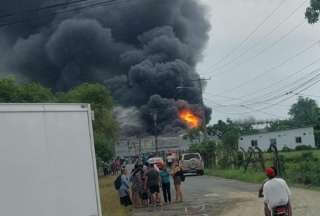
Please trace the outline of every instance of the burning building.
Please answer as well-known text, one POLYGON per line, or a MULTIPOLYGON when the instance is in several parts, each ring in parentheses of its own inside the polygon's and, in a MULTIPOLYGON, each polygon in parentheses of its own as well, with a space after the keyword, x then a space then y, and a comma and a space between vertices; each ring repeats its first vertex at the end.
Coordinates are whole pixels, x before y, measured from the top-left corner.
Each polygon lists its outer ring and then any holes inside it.
POLYGON ((189 127, 193 128, 203 124, 203 119, 209 121, 210 109, 201 106, 201 97, 198 83, 191 80, 200 79, 195 69, 197 64, 201 59, 203 49, 208 39, 208 33, 210 28, 205 9, 198 0, 88 0, 78 1, 66 0, 56 3, 50 0, 2 0, 1 4, 0 45, 0 75, 4 76, 9 72, 14 73, 20 81, 36 81, 56 91, 64 91, 84 82, 97 82, 107 86, 119 107, 116 111, 119 123, 126 136, 139 133, 150 134, 174 134, 189 127), (189 87, 184 89, 176 89, 180 86, 189 87))

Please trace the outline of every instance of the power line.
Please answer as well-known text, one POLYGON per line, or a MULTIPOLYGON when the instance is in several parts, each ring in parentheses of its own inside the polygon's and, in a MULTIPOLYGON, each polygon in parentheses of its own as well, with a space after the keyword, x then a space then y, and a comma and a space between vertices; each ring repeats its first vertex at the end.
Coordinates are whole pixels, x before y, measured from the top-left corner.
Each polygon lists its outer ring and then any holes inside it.
MULTIPOLYGON (((267 38, 275 32, 281 26, 287 21, 296 13, 298 12, 301 7, 303 7, 304 4, 310 0, 305 0, 296 8, 284 19, 280 22, 269 32, 262 37, 262 39, 255 43, 251 46, 250 46, 242 52, 237 56, 234 58, 233 58, 225 64, 226 66, 232 64, 236 60, 240 58, 250 51, 250 50, 258 45, 263 44, 267 38)), ((215 70, 215 69, 216 68, 212 69, 215 70)), ((220 68, 219 66, 218 68, 220 68)))
POLYGON ((39 18, 40 17, 35 17, 25 20, 27 19, 21 20, 17 20, 12 22, 4 23, 0 24, 0 28, 2 28, 10 26, 19 24, 30 23, 33 21, 41 22, 44 18, 48 18, 61 14, 65 14, 74 12, 78 12, 86 9, 90 9, 98 7, 105 7, 118 4, 125 3, 123 2, 119 2, 122 0, 110 0, 106 1, 102 1, 94 3, 79 7, 77 7, 65 10, 57 11, 47 14, 39 18))
POLYGON ((262 21, 259 25, 254 28, 252 32, 250 32, 246 38, 237 46, 234 48, 224 56, 221 58, 215 63, 214 63, 213 67, 220 64, 222 62, 235 52, 241 48, 256 32, 258 32, 261 27, 277 12, 286 1, 287 0, 284 0, 263 20, 262 21))
MULTIPOLYGON (((204 97, 208 100, 214 103, 215 103, 216 106, 221 107, 243 107, 247 105, 239 104, 223 104, 215 102, 211 98, 207 97, 204 97)), ((242 100, 238 98, 229 97, 219 96, 222 98, 228 98, 233 100, 242 101, 242 100)), ((291 107, 288 105, 282 105, 280 106, 287 107, 291 107)), ((270 104, 268 103, 262 103, 265 104, 270 104)), ((210 95, 214 95, 216 94, 212 94, 210 95)))
POLYGON ((315 46, 319 44, 320 40, 318 40, 314 42, 313 43, 302 50, 291 56, 287 58, 286 59, 275 66, 268 68, 270 69, 265 70, 262 72, 258 74, 252 78, 228 90, 224 91, 225 92, 232 92, 237 89, 238 89, 243 86, 251 82, 256 80, 265 75, 269 72, 273 71, 281 67, 297 57, 303 54, 308 51, 315 46))
MULTIPOLYGON (((259 89, 259 91, 257 91, 250 93, 252 97, 252 95, 256 95, 260 93, 260 91, 266 90, 270 87, 272 87, 272 88, 276 85, 282 82, 287 80, 303 71, 308 68, 319 62, 320 62, 320 57, 314 61, 298 70, 291 74, 290 74, 279 80, 270 84, 263 88, 259 89)), ((280 90, 276 89, 278 90, 272 90, 272 91, 268 93, 264 93, 263 95, 256 96, 259 97, 269 95, 269 94, 274 92, 278 92, 280 90)), ((307 75, 311 75, 315 72, 313 70, 312 72, 307 74, 307 75)), ((249 97, 245 95, 241 97, 249 97)), ((249 99, 250 100, 254 99, 257 97, 253 97, 255 98, 249 99)), ((292 83, 288 84, 291 85, 291 84, 292 83)), ((287 86, 289 85, 284 85, 287 86)), ((299 78, 298 80, 300 80, 299 78)))
POLYGON ((292 95, 277 102, 272 104, 269 106, 264 107, 258 110, 263 110, 267 108, 271 108, 269 107, 274 106, 284 102, 296 96, 302 92, 303 92, 309 89, 320 82, 320 78, 319 80, 317 80, 312 83, 308 86, 298 91, 297 93, 292 92, 290 93, 294 95, 292 95))
POLYGON ((313 83, 315 80, 317 83, 317 79, 320 75, 319 70, 320 72, 320 68, 317 69, 309 73, 311 75, 317 72, 314 76, 305 81, 304 81, 301 83, 297 83, 297 81, 294 82, 289 85, 294 87, 287 89, 283 89, 283 91, 280 91, 281 89, 278 90, 277 93, 281 92, 279 93, 281 94, 273 95, 269 95, 271 96, 263 100, 252 102, 244 102, 240 104, 228 104, 228 106, 251 106, 267 104, 271 105, 271 106, 275 104, 271 103, 268 103, 282 98, 292 94, 296 91, 300 91, 300 90, 305 88, 309 83, 313 83))
MULTIPOLYGON (((319 83, 320 83, 320 79, 317 80, 315 80, 312 82, 307 86, 301 89, 295 93, 296 90, 293 91, 285 95, 289 97, 287 97, 281 100, 269 105, 258 109, 253 109, 256 111, 266 112, 264 110, 273 106, 275 106, 288 100, 292 98, 309 89, 319 83)), ((245 113, 226 113, 229 114, 247 114, 251 113, 253 112, 249 112, 245 113)), ((243 106, 246 107, 247 107, 247 105, 243 106)), ((319 73, 318 76, 320 75, 319 73)))
POLYGON ((4 14, 0 15, 0 18, 12 17, 19 14, 24 13, 33 13, 38 12, 44 10, 53 9, 68 6, 75 4, 76 4, 88 1, 89 0, 73 0, 75 1, 70 1, 62 3, 58 3, 41 7, 38 8, 19 10, 14 11, 4 14))
MULTIPOLYGON (((264 100, 255 102, 256 103, 247 103, 246 105, 260 104, 263 103, 270 101, 276 100, 291 94, 294 92, 299 90, 299 89, 304 87, 309 83, 313 81, 319 77, 320 75, 320 73, 318 73, 316 75, 300 84, 297 86, 296 86, 293 88, 286 90, 287 91, 277 96, 274 96, 264 100)), ((318 72, 320 71, 320 68, 318 68, 317 71, 318 72)))
MULTIPOLYGON (((219 73, 226 71, 224 74, 229 72, 233 70, 231 69, 237 68, 242 65, 250 62, 254 59, 260 56, 266 52, 267 51, 279 44, 282 40, 286 39, 287 37, 298 29, 303 25, 305 24, 305 21, 304 21, 302 22, 301 22, 293 28, 291 29, 283 35, 277 40, 270 45, 262 49, 257 53, 255 55, 245 59, 245 60, 239 62, 234 65, 230 68, 226 70, 226 69, 219 71, 219 73)), ((215 70, 219 70, 221 68, 223 68, 229 65, 224 65, 215 70)), ((216 77, 219 74, 215 74, 216 77)))
MULTIPOLYGON (((271 97, 271 98, 275 97, 274 94, 276 95, 280 92, 284 92, 284 94, 285 94, 292 91, 292 89, 291 88, 287 89, 287 87, 290 87, 294 85, 300 83, 298 82, 303 81, 303 77, 302 79, 299 79, 287 84, 288 85, 282 86, 279 88, 271 91, 262 95, 257 96, 246 101, 244 101, 244 103, 248 103, 248 101, 249 101, 264 97, 271 97)), ((317 77, 319 75, 316 75, 316 76, 306 81, 305 81, 301 84, 300 84, 296 87, 295 88, 305 85, 307 82, 317 77)), ((318 72, 320 68, 318 68, 308 73, 307 75, 313 75, 313 74, 318 72)), ((306 75, 305 77, 307 77, 306 75)))

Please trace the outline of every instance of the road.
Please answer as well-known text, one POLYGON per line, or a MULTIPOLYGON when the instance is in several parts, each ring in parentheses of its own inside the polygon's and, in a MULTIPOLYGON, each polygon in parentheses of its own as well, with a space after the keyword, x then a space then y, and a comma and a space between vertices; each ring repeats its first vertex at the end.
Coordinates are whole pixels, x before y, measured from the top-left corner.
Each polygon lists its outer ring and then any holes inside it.
MULTIPOLYGON (((205 176, 188 176, 183 186, 185 197, 185 202, 174 204, 167 206, 144 209, 138 209, 133 211, 132 216, 214 216, 256 216, 263 215, 263 209, 262 200, 257 197, 257 192, 260 185, 245 183, 237 181, 205 176)), ((318 216, 320 211, 320 192, 292 188, 293 196, 294 216, 318 216)))

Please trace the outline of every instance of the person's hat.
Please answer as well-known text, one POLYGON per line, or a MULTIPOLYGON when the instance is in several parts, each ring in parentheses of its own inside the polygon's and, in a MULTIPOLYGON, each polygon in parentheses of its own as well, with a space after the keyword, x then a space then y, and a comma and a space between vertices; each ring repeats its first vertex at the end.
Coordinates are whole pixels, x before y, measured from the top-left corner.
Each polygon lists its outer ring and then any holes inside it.
POLYGON ((265 171, 266 175, 269 177, 275 177, 276 176, 275 171, 273 168, 269 167, 270 168, 266 168, 265 171))

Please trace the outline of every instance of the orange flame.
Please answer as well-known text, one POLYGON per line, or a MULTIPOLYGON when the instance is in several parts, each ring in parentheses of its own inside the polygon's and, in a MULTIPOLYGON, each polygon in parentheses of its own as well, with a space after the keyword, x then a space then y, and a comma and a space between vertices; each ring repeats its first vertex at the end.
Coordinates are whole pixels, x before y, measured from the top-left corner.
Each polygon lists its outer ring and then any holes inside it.
POLYGON ((189 128, 199 128, 201 124, 201 119, 190 110, 188 109, 183 109, 179 111, 179 116, 182 121, 187 124, 189 128))

